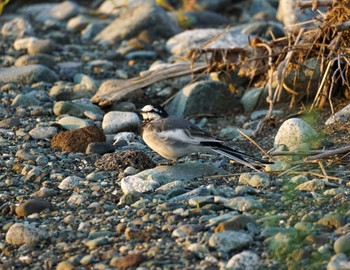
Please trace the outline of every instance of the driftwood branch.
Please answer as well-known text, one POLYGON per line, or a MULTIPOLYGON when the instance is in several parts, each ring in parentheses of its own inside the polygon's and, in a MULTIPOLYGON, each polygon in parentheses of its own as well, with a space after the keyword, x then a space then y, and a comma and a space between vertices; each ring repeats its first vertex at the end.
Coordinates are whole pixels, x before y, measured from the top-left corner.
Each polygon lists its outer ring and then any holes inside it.
POLYGON ((313 160, 327 158, 331 156, 342 154, 345 154, 350 152, 350 146, 346 146, 341 148, 333 150, 327 150, 322 153, 315 155, 307 157, 307 160, 313 160))
POLYGON ((181 76, 198 73, 203 71, 207 68, 207 64, 203 62, 200 62, 192 64, 188 62, 181 62, 172 64, 160 69, 149 71, 138 77, 123 81, 119 80, 113 80, 107 81, 103 83, 95 95, 91 99, 93 103, 98 103, 99 106, 104 107, 111 105, 113 102, 121 100, 126 95, 136 90, 143 88, 160 81, 181 76))

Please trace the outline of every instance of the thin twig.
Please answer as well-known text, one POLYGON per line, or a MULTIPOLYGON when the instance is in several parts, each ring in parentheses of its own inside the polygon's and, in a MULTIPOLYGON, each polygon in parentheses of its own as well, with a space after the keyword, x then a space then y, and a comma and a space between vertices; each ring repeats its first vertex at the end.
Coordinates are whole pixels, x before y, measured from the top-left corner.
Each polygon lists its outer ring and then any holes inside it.
POLYGON ((257 141, 255 141, 250 137, 239 129, 237 129, 242 136, 243 136, 255 145, 260 151, 264 153, 264 155, 268 157, 269 159, 273 161, 272 155, 271 157, 261 146, 260 148, 260 145, 255 142, 257 141))
POLYGON ((315 160, 320 159, 327 158, 331 156, 342 154, 344 154, 350 152, 350 146, 346 146, 338 149, 332 150, 327 150, 322 153, 315 155, 307 157, 307 160, 312 161, 310 160, 315 160))

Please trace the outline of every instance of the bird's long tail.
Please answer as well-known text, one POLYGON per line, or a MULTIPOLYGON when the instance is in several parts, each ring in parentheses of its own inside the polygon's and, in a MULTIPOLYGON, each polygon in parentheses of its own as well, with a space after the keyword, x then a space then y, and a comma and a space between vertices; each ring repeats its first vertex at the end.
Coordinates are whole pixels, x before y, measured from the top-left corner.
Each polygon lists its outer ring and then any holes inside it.
POLYGON ((268 164, 273 164, 273 162, 266 161, 236 150, 230 148, 225 146, 220 143, 216 143, 209 142, 211 143, 204 143, 205 145, 210 147, 212 151, 213 151, 235 161, 252 169, 256 171, 258 171, 256 167, 261 167, 261 165, 268 164))

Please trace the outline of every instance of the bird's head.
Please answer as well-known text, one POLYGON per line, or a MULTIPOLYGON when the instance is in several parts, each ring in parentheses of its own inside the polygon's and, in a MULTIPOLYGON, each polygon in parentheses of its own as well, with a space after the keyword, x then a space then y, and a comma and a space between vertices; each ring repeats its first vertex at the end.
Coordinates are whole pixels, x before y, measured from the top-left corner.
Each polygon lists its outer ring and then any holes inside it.
POLYGON ((145 106, 138 112, 142 115, 143 121, 148 122, 156 120, 161 119, 168 117, 168 113, 164 110, 164 108, 158 105, 147 105, 145 106))

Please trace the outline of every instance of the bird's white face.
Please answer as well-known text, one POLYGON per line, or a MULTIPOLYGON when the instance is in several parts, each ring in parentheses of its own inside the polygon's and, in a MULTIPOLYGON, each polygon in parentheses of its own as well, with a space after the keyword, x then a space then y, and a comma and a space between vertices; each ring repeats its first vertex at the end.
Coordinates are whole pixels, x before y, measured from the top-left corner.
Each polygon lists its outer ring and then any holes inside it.
POLYGON ((161 119, 167 116, 166 112, 161 108, 158 108, 154 106, 150 105, 145 105, 140 111, 144 121, 152 121, 156 120, 161 119))

